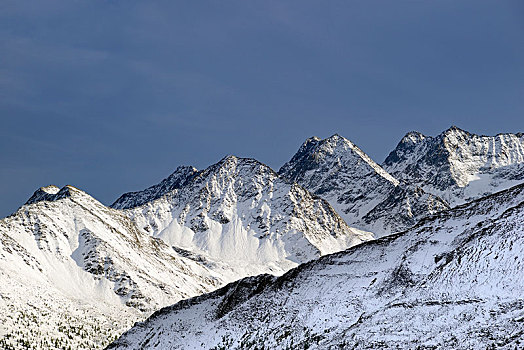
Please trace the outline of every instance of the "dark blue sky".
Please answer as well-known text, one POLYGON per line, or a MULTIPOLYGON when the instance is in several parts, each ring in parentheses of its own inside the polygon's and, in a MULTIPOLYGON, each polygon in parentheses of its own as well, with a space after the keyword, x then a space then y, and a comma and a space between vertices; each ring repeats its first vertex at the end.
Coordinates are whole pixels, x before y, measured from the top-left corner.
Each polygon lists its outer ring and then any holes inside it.
POLYGON ((327 137, 336 132, 350 139, 380 163, 406 132, 414 129, 433 136, 453 124, 472 132, 485 134, 524 131, 524 2, 520 1, 218 1, 44 1, 28 2, 3 0, 0 5, 0 217, 15 211, 39 186, 73 184, 108 204, 125 191, 142 189, 166 177, 177 165, 190 164, 202 169, 228 154, 255 158, 277 169, 289 159, 307 136, 327 137))

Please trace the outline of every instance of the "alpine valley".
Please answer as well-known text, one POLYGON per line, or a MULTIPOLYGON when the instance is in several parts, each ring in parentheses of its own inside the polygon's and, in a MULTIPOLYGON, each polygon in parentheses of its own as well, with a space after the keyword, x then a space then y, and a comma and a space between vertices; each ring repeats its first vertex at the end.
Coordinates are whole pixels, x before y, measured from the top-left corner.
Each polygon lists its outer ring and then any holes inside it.
POLYGON ((522 348, 524 341, 524 134, 475 135, 454 126, 435 137, 409 132, 380 166, 352 142, 336 134, 326 139, 309 138, 278 172, 257 160, 228 156, 203 170, 180 165, 170 176, 145 190, 123 194, 109 207, 74 186, 43 186, 14 213, 0 221, 0 349, 100 349, 106 347, 128 349, 272 349, 405 348, 450 349, 522 348))

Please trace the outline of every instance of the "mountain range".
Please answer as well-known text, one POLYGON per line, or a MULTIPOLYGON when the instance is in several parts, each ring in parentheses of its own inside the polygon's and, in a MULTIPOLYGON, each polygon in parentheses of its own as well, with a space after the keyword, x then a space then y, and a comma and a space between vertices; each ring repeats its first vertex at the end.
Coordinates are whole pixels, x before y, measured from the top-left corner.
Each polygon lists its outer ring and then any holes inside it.
POLYGON ((324 140, 314 137, 307 140, 289 162, 282 166, 278 173, 290 182, 297 182, 309 190, 327 200, 332 205, 348 224, 366 230, 374 232, 379 237, 394 232, 400 231, 413 225, 423 217, 449 208, 448 204, 438 197, 406 182, 401 182, 390 174, 350 141, 338 135, 334 135, 324 140))
POLYGON ((323 348, 350 345, 356 346, 390 344, 406 347, 419 334, 427 333, 426 340, 415 345, 462 344, 467 327, 472 327, 482 346, 508 340, 506 345, 518 345, 511 337, 522 333, 521 299, 515 297, 523 286, 522 243, 519 231, 524 171, 524 137, 521 133, 480 136, 452 127, 434 138, 410 131, 380 166, 350 141, 336 134, 326 139, 309 138, 278 172, 257 160, 228 156, 204 170, 182 165, 158 184, 141 191, 124 193, 109 208, 75 187, 43 186, 15 213, 0 221, 0 348, 22 348, 29 344, 35 348, 102 348, 138 321, 143 321, 156 310, 166 306, 128 332, 111 346, 115 347, 244 348, 275 345, 323 348), (514 332, 504 331, 488 336, 478 333, 490 319, 500 328, 513 327, 514 332), (449 329, 462 320, 465 325, 455 336, 449 329), (414 319, 433 325, 432 332, 416 325, 414 319), (504 280, 496 276, 504 271, 513 274, 504 280))
POLYGON ((321 349, 428 348, 458 349, 521 348, 524 335, 523 262, 524 248, 524 184, 423 219, 409 230, 358 245, 345 251, 325 256, 295 268, 280 277, 265 274, 240 280, 214 292, 187 300, 155 312, 147 321, 137 324, 108 348, 113 349, 273 349, 321 349))
POLYGON ((437 195, 453 206, 464 203, 501 190, 509 188, 520 183, 524 180, 524 134, 520 133, 514 134, 509 133, 492 136, 481 136, 469 133, 454 126, 435 137, 426 136, 418 132, 409 132, 388 156, 383 164, 384 169, 401 181, 409 182, 432 194, 437 195))
POLYGON ((136 321, 142 319, 158 308, 210 291, 243 277, 264 273, 281 274, 293 267, 328 253, 339 251, 373 238, 373 234, 349 227, 328 203, 299 186, 282 181, 274 171, 258 161, 229 156, 204 171, 186 176, 185 188, 176 188, 173 179, 181 177, 185 168, 180 168, 160 185, 142 192, 124 195, 109 208, 74 186, 49 186, 41 188, 14 214, 0 221, 0 269, 4 283, 0 284, 2 329, 0 345, 8 347, 25 342, 46 347, 101 348, 136 321))

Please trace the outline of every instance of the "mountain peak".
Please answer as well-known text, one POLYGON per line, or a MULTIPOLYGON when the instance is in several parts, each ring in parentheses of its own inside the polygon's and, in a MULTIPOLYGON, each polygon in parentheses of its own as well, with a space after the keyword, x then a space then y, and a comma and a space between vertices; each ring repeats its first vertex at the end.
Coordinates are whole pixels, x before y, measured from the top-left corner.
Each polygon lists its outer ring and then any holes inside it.
MULTIPOLYGON (((242 158, 230 155, 192 176, 180 187, 161 197, 154 198, 170 188, 166 187, 157 192, 146 191, 133 195, 113 207, 129 209, 125 212, 135 220, 140 228, 152 235, 162 239, 171 245, 213 258, 229 260, 239 271, 282 272, 289 267, 308 260, 319 255, 343 249, 372 237, 371 233, 354 230, 346 224, 327 202, 313 195, 298 185, 285 182, 268 166, 252 158, 242 158)), ((159 185, 151 187, 156 191, 159 185)))
POLYGON ((231 155, 227 155, 221 159, 218 163, 236 162, 238 161, 239 157, 238 157, 234 155, 230 154, 231 155))
POLYGON ((405 135, 397 145, 395 149, 389 153, 384 162, 382 166, 389 166, 396 163, 400 162, 403 158, 405 154, 427 139, 427 136, 417 131, 410 131, 405 135))
POLYGON ((349 140, 337 134, 335 134, 323 140, 316 138, 310 138, 304 143, 290 161, 283 165, 279 171, 279 173, 289 180, 299 183, 306 172, 311 170, 327 168, 323 170, 328 171, 328 168, 336 165, 337 168, 343 168, 351 172, 355 171, 355 166, 360 166, 365 164, 374 172, 383 177, 396 186, 399 182, 388 174, 366 154, 357 146, 349 140))
POLYGON ((268 166, 259 161, 252 158, 244 158, 231 155, 227 155, 216 163, 201 171, 191 166, 180 166, 167 178, 163 180, 158 184, 141 191, 129 192, 122 195, 111 205, 112 208, 119 209, 127 209, 137 207, 149 202, 151 202, 173 191, 181 189, 194 181, 205 178, 211 174, 224 178, 233 175, 241 168, 250 176, 253 175, 250 171, 256 172, 261 171, 270 173, 277 177, 276 172, 268 166))
POLYGON ((426 194, 419 190, 403 185, 374 161, 358 147, 348 140, 336 134, 329 138, 313 142, 305 142, 293 158, 280 169, 279 174, 289 182, 296 182, 305 188, 328 201, 340 214, 346 222, 350 225, 382 235, 386 232, 394 232, 405 228, 414 223, 416 219, 440 209, 444 209, 448 206, 438 198, 426 194))
POLYGON ((466 132, 466 131, 462 129, 455 125, 451 125, 448 129, 443 132, 445 133, 450 132, 454 132, 458 131, 462 132, 466 132))
POLYGON ((195 167, 187 165, 179 165, 171 175, 178 173, 189 172, 193 172, 198 171, 195 167))
POLYGON ((54 185, 50 185, 42 187, 38 190, 40 190, 46 193, 51 194, 55 194, 59 192, 60 190, 60 188, 58 186, 54 185))
POLYGON ((332 135, 325 140, 328 141, 333 141, 344 140, 348 140, 337 133, 336 133, 332 135))
POLYGON ((356 147, 353 142, 352 142, 348 139, 338 134, 334 134, 329 137, 321 141, 322 144, 335 144, 333 145, 342 144, 348 146, 352 148, 356 147))
POLYGON ((472 134, 469 132, 458 127, 454 125, 451 126, 451 127, 446 130, 441 134, 444 138, 448 138, 454 136, 464 137, 465 136, 478 136, 473 134, 472 134))
POLYGON ((30 204, 41 201, 46 200, 52 196, 57 194, 60 190, 61 189, 57 186, 53 185, 49 185, 47 186, 41 187, 35 191, 31 197, 27 200, 25 204, 30 204))
POLYGON ((215 164, 199 173, 203 174, 207 174, 211 172, 217 171, 217 169, 226 169, 227 172, 232 171, 236 171, 240 168, 249 169, 248 171, 253 170, 256 168, 262 169, 271 173, 277 175, 273 169, 267 165, 253 158, 245 157, 238 157, 234 155, 228 155, 215 164))
MULTIPOLYGON (((389 232, 396 232, 412 225, 417 219, 448 207, 440 198, 428 194, 413 186, 402 184, 394 177, 375 162, 357 146, 347 139, 336 134, 324 140, 306 141, 292 159, 280 169, 279 174, 289 181, 296 182, 329 202, 349 225, 373 232, 379 236, 389 232)), ((412 132, 405 136, 405 143, 416 143, 425 138, 421 133, 412 132)))
POLYGON ((304 142, 305 144, 311 142, 317 142, 322 140, 322 139, 316 136, 311 136, 313 137, 310 137, 304 142))
POLYGON ((61 188, 61 189, 57 186, 53 185, 49 185, 40 188, 34 192, 32 196, 28 199, 25 205, 34 203, 42 201, 55 201, 64 198, 73 196, 75 194, 83 194, 88 195, 82 191, 71 185, 67 185, 61 188))
POLYGON ((403 137, 400 143, 403 144, 416 144, 421 141, 425 139, 426 137, 425 135, 417 131, 410 131, 403 137))

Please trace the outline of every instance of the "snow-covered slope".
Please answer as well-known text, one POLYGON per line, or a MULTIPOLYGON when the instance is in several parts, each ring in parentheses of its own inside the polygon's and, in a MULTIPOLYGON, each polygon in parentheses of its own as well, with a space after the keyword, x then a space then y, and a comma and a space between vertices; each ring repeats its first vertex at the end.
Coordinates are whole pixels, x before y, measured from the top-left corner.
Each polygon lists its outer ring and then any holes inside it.
POLYGON ((372 238, 372 234, 348 227, 327 202, 313 195, 299 185, 286 183, 269 167, 255 160, 228 156, 216 164, 185 178, 183 186, 170 187, 161 197, 157 196, 158 191, 147 190, 124 195, 112 206, 120 208, 129 208, 124 211, 138 226, 141 230, 172 245, 214 261, 222 261, 235 270, 235 278, 266 272, 280 274, 297 265, 328 253, 339 251, 372 238), (136 208, 128 203, 139 204, 136 208))
POLYGON ((183 256, 162 241, 141 232, 131 220, 119 211, 106 207, 82 191, 70 186, 59 189, 55 185, 38 189, 25 206, 12 215, 0 221, 0 348, 9 348, 9 344, 21 348, 26 343, 42 348, 69 346, 73 348, 99 348, 134 322, 147 316, 151 311, 185 298, 201 294, 224 284, 220 276, 202 263, 183 256))
POLYGON ((318 349, 411 348, 452 349, 521 348, 524 336, 524 233, 524 184, 427 218, 408 231, 365 243, 300 266, 279 277, 261 275, 232 283, 215 292, 184 301, 158 311, 146 321, 135 326, 109 347, 121 349, 291 349, 301 348, 318 349))
POLYGON ((322 140, 315 137, 308 139, 300 148, 290 161, 279 170, 279 174, 291 182, 296 182, 316 194, 327 200, 337 211, 349 225, 374 232, 378 237, 405 229, 415 224, 417 220, 425 216, 447 208, 447 204, 436 196, 426 193, 421 189, 411 185, 401 183, 376 163, 360 149, 350 141, 338 135, 322 140))
POLYGON ((386 159, 383 166, 387 171, 397 178, 414 184, 429 192, 441 197, 453 205, 461 204, 488 194, 509 188, 524 181, 524 134, 499 134, 495 136, 482 136, 471 134, 454 126, 435 137, 426 136, 417 132, 408 133, 386 159))

